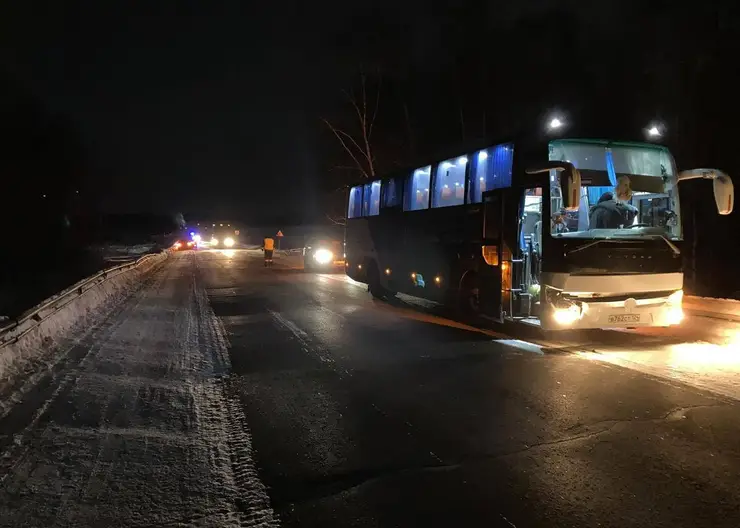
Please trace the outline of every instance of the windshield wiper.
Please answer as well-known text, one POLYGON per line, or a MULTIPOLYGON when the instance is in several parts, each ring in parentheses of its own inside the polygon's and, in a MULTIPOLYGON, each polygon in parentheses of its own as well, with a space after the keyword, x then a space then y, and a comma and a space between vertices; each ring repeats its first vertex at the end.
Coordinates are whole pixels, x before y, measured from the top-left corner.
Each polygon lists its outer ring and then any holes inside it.
MULTIPOLYGON (((637 239, 621 240, 611 237, 596 240, 592 242, 584 244, 566 252, 565 257, 573 253, 581 251, 607 241, 614 243, 628 243, 633 242, 637 239)), ((653 237, 658 237, 665 242, 676 256, 681 255, 681 250, 664 235, 650 235, 653 237)))
POLYGON ((601 239, 598 239, 592 242, 581 245, 573 249, 566 252, 565 257, 573 253, 581 251, 607 241, 617 243, 629 243, 633 241, 629 240, 619 240, 612 238, 605 238, 601 239))
POLYGON ((658 236, 666 243, 676 256, 682 255, 681 254, 681 250, 664 235, 660 234, 662 235, 656 235, 658 236))

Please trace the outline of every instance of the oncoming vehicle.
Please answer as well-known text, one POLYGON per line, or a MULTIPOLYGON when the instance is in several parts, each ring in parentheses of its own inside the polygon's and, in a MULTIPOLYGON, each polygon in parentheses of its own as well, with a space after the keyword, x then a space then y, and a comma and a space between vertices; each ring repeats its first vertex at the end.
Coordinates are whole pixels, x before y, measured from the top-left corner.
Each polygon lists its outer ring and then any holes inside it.
POLYGON ((187 250, 195 248, 195 244, 193 241, 189 241, 181 239, 175 242, 171 248, 175 251, 180 251, 187 250))
POLYGON ((229 228, 216 229, 206 241, 209 247, 215 249, 232 249, 236 246, 238 238, 237 237, 236 230, 229 228))
POLYGON ((346 273, 353 279, 367 283, 374 296, 383 297, 401 292, 453 305, 463 316, 497 321, 517 320, 541 326, 544 330, 674 325, 681 322, 683 288, 681 211, 678 196, 680 182, 691 179, 712 179, 718 214, 730 214, 734 204, 733 182, 720 170, 704 169, 678 172, 669 149, 654 143, 575 139, 514 140, 468 150, 442 160, 380 180, 350 187, 346 233, 346 273))
POLYGON ((306 245, 303 249, 304 266, 304 270, 309 271, 314 271, 318 270, 325 271, 336 270, 334 269, 342 270, 344 265, 344 255, 343 242, 336 240, 314 238, 308 240, 306 245))

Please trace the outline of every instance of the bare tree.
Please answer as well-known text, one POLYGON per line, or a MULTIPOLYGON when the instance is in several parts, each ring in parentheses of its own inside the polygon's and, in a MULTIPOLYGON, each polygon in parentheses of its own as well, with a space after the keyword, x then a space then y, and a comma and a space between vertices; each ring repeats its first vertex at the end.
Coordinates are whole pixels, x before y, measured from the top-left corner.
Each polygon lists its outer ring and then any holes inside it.
POLYGON ((377 119, 380 97, 380 76, 375 91, 374 97, 369 97, 372 101, 368 102, 367 76, 361 71, 360 78, 360 91, 357 95, 354 90, 342 91, 351 106, 356 117, 355 127, 344 129, 334 124, 324 117, 322 120, 337 139, 345 152, 350 156, 356 169, 367 179, 375 178, 376 172, 374 152, 372 139, 374 126, 377 119))
MULTIPOLYGON (((370 180, 376 178, 376 162, 373 139, 373 133, 378 114, 380 99, 381 78, 379 75, 377 85, 373 87, 374 94, 369 94, 367 75, 361 71, 360 76, 359 94, 354 89, 342 92, 352 109, 353 119, 345 129, 325 118, 321 118, 324 123, 334 135, 344 151, 351 159, 353 165, 335 166, 335 170, 359 172, 366 179, 370 180)), ((346 213, 340 218, 327 214, 328 219, 337 224, 344 224, 346 219, 346 213)), ((346 185, 342 185, 336 192, 346 189, 346 185)), ((346 199, 346 192, 342 192, 344 196, 346 199)))

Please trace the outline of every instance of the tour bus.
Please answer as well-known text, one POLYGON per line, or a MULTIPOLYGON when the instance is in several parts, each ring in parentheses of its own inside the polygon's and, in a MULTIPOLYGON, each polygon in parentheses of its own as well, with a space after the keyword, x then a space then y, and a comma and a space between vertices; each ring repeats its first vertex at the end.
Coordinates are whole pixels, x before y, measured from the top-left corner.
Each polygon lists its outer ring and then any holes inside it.
POLYGON ((669 149, 656 143, 569 138, 541 138, 533 140, 510 140, 471 149, 376 181, 367 181, 349 188, 346 230, 346 274, 354 280, 367 283, 372 295, 382 298, 400 292, 455 306, 463 317, 496 321, 516 320, 541 326, 544 330, 678 325, 683 318, 682 229, 678 182, 689 179, 712 179, 718 214, 730 214, 734 204, 734 189, 730 177, 716 169, 700 169, 678 172, 669 149), (596 207, 606 207, 625 213, 617 224, 594 221, 596 207))

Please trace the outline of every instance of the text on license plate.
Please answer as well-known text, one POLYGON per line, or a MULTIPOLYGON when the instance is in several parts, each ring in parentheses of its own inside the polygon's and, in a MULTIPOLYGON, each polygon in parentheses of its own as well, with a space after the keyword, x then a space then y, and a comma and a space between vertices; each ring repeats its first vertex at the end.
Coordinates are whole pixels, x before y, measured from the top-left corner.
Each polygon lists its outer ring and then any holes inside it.
POLYGON ((618 315, 612 315, 608 316, 608 323, 636 323, 640 322, 640 314, 622 314, 618 315))

